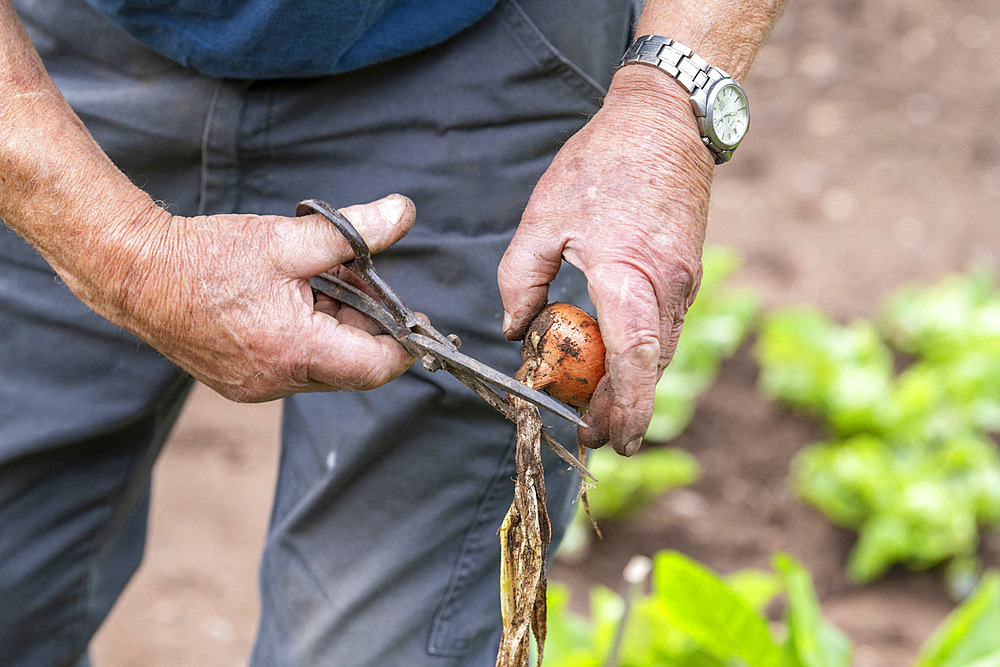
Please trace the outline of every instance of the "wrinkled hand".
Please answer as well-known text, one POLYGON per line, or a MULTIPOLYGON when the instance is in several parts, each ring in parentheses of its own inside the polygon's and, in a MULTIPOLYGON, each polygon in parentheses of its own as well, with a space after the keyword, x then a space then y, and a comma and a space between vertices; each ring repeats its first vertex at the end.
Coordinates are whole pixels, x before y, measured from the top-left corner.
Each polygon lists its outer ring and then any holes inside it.
POLYGON ((632 66, 620 70, 601 110, 561 149, 532 194, 517 231, 499 266, 498 280, 505 309, 505 335, 513 341, 522 337, 529 322, 546 303, 548 287, 564 259, 584 272, 607 350, 606 374, 597 387, 579 436, 586 446, 598 447, 610 442, 618 453, 631 456, 638 448, 652 415, 655 384, 674 353, 687 309, 695 297, 701 278, 701 254, 706 222, 713 161, 699 136, 687 98, 679 85, 651 68, 632 66), (650 82, 659 89, 650 94, 650 82))
MULTIPOLYGON (((391 336, 381 334, 368 317, 325 298, 315 302, 307 279, 351 259, 354 255, 345 239, 326 219, 318 215, 290 218, 277 216, 219 215, 186 218, 155 209, 133 230, 118 238, 116 256, 110 260, 101 294, 81 295, 85 302, 113 322, 137 334, 192 375, 231 400, 253 402, 274 399, 298 392, 374 388, 402 374, 414 361, 391 336)), ((341 209, 376 253, 403 237, 415 221, 414 203, 399 194, 375 202, 341 209)))

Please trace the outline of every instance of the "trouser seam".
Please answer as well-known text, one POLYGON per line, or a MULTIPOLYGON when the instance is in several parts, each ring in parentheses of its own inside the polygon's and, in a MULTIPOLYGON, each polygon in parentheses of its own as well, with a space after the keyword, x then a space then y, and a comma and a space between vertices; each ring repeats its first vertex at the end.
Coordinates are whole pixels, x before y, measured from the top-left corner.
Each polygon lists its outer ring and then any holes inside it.
POLYGON ((199 178, 199 196, 197 210, 197 215, 206 215, 208 195, 207 189, 209 162, 209 146, 211 130, 217 104, 221 95, 224 84, 224 80, 218 80, 215 86, 206 116, 201 139, 201 148, 199 178))

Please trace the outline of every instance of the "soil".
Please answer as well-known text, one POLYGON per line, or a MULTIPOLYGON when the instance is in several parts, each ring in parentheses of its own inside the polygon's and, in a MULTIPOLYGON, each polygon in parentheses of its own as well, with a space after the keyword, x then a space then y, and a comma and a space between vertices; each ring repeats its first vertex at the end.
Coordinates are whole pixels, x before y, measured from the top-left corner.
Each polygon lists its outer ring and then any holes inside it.
MULTIPOLYGON (((996 229, 1000 207, 1000 136, 994 128, 1000 103, 1000 18, 993 0, 966 0, 944 3, 931 0, 847 0, 825 3, 791 2, 746 84, 754 113, 751 132, 731 164, 717 169, 708 241, 741 249, 746 263, 737 279, 758 289, 768 307, 797 303, 817 304, 841 320, 873 315, 884 295, 904 282, 933 280, 946 273, 981 265, 997 267, 1000 251, 996 229)), ((916 573, 896 569, 873 585, 855 587, 844 578, 844 561, 855 538, 797 500, 787 485, 788 462, 795 452, 825 435, 819 425, 770 403, 755 392, 756 369, 748 346, 722 368, 718 382, 700 399, 692 427, 674 443, 695 454, 704 471, 698 483, 664 496, 632 521, 604 524, 605 537, 581 564, 554 566, 551 577, 569 582, 580 594, 594 581, 617 588, 625 562, 634 554, 677 548, 721 572, 767 566, 772 553, 783 549, 803 561, 813 573, 826 615, 856 642, 855 665, 910 665, 921 643, 952 607, 939 571, 916 573)), ((233 405, 200 387, 193 395, 156 469, 147 560, 93 643, 93 656, 98 667, 246 664, 257 612, 255 569, 264 537, 275 474, 280 405, 233 405)), ((986 532, 981 552, 985 563, 1000 568, 1000 534, 986 532)))

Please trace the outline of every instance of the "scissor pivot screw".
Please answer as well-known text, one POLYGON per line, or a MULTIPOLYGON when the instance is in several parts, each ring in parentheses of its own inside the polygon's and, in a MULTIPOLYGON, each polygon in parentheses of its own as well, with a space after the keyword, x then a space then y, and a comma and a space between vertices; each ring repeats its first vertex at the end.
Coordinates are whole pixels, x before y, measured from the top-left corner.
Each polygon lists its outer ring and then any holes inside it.
POLYGON ((424 368, 429 372, 434 372, 443 368, 439 360, 431 354, 426 354, 421 358, 421 362, 424 368))

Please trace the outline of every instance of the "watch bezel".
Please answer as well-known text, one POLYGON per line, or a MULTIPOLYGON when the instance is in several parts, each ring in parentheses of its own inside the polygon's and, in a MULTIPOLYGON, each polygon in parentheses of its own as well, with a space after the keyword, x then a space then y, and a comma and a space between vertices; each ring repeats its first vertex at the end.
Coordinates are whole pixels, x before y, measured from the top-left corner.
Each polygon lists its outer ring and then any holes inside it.
POLYGON ((739 145, 748 133, 750 122, 749 104, 744 89, 734 79, 727 77, 714 82, 707 92, 704 129, 704 133, 714 147, 727 151, 732 151, 739 145), (747 123, 736 142, 730 144, 721 139, 716 133, 714 123, 714 104, 719 93, 728 86, 734 86, 739 92, 746 106, 747 118, 747 123))

